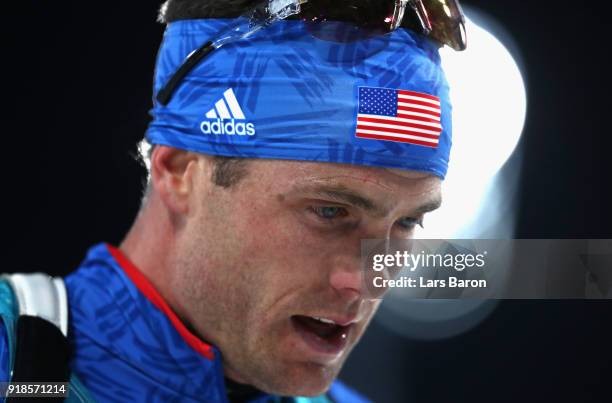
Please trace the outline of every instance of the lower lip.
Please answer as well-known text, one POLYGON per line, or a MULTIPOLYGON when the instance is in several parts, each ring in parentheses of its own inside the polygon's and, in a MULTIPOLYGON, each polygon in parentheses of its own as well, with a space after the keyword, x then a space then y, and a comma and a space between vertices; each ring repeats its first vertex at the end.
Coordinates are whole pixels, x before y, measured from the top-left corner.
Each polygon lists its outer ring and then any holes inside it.
POLYGON ((318 355, 322 355, 328 358, 335 358, 343 352, 348 342, 349 336, 353 325, 350 325, 345 328, 342 334, 331 338, 323 338, 304 328, 293 319, 291 319, 293 327, 300 337, 309 348, 318 355))

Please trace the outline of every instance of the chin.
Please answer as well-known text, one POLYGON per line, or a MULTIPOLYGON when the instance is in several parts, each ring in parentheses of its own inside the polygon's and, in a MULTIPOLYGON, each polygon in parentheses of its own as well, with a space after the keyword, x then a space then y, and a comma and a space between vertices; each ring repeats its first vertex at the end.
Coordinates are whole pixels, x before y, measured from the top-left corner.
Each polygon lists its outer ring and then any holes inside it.
POLYGON ((269 393, 286 396, 295 396, 314 397, 324 394, 330 387, 339 372, 340 368, 336 367, 331 367, 313 363, 301 364, 296 368, 287 371, 283 371, 276 379, 270 390, 265 390, 269 393))

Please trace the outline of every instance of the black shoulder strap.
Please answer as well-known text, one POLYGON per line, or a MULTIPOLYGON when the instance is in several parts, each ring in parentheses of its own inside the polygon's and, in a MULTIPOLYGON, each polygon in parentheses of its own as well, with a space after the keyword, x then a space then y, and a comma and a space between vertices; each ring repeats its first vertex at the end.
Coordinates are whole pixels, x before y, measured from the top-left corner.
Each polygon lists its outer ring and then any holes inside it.
MULTIPOLYGON (((62 280, 52 278, 45 274, 37 273, 35 274, 15 274, 6 276, 15 294, 19 308, 19 316, 16 327, 16 336, 15 359, 12 375, 11 382, 69 382, 71 372, 69 366, 71 352, 67 336, 68 312, 66 291, 62 280)), ((6 399, 7 403, 40 402, 40 398, 13 398, 6 399)), ((44 398, 50 402, 62 402, 63 398, 44 398)))

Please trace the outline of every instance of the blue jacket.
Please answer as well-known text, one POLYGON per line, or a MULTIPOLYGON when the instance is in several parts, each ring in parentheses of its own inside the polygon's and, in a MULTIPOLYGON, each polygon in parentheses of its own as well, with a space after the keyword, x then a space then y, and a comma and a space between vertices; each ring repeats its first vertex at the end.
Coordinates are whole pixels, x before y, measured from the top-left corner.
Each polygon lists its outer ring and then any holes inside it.
MULTIPOLYGON (((228 403, 220 352, 216 347, 204 343, 187 330, 148 281, 117 249, 103 243, 92 248, 79 268, 65 279, 69 303, 69 339, 74 351, 70 368, 97 402, 191 402, 228 403)), ((316 398, 295 398, 281 400, 299 403, 314 402, 364 402, 367 401, 336 380, 327 395, 316 398)), ((0 323, 0 382, 9 380, 9 346, 7 340, 7 328, 0 323)), ((280 402, 281 398, 262 394, 253 403, 280 402)))

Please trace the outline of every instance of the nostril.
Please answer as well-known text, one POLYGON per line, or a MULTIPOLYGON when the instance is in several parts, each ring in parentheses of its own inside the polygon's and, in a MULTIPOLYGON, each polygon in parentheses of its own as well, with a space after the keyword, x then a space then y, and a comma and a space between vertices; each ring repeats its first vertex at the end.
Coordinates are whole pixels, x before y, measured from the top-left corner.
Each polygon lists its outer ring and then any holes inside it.
POLYGON ((339 269, 333 271, 330 276, 330 285, 345 299, 356 299, 362 297, 363 279, 361 270, 345 270, 339 269))

